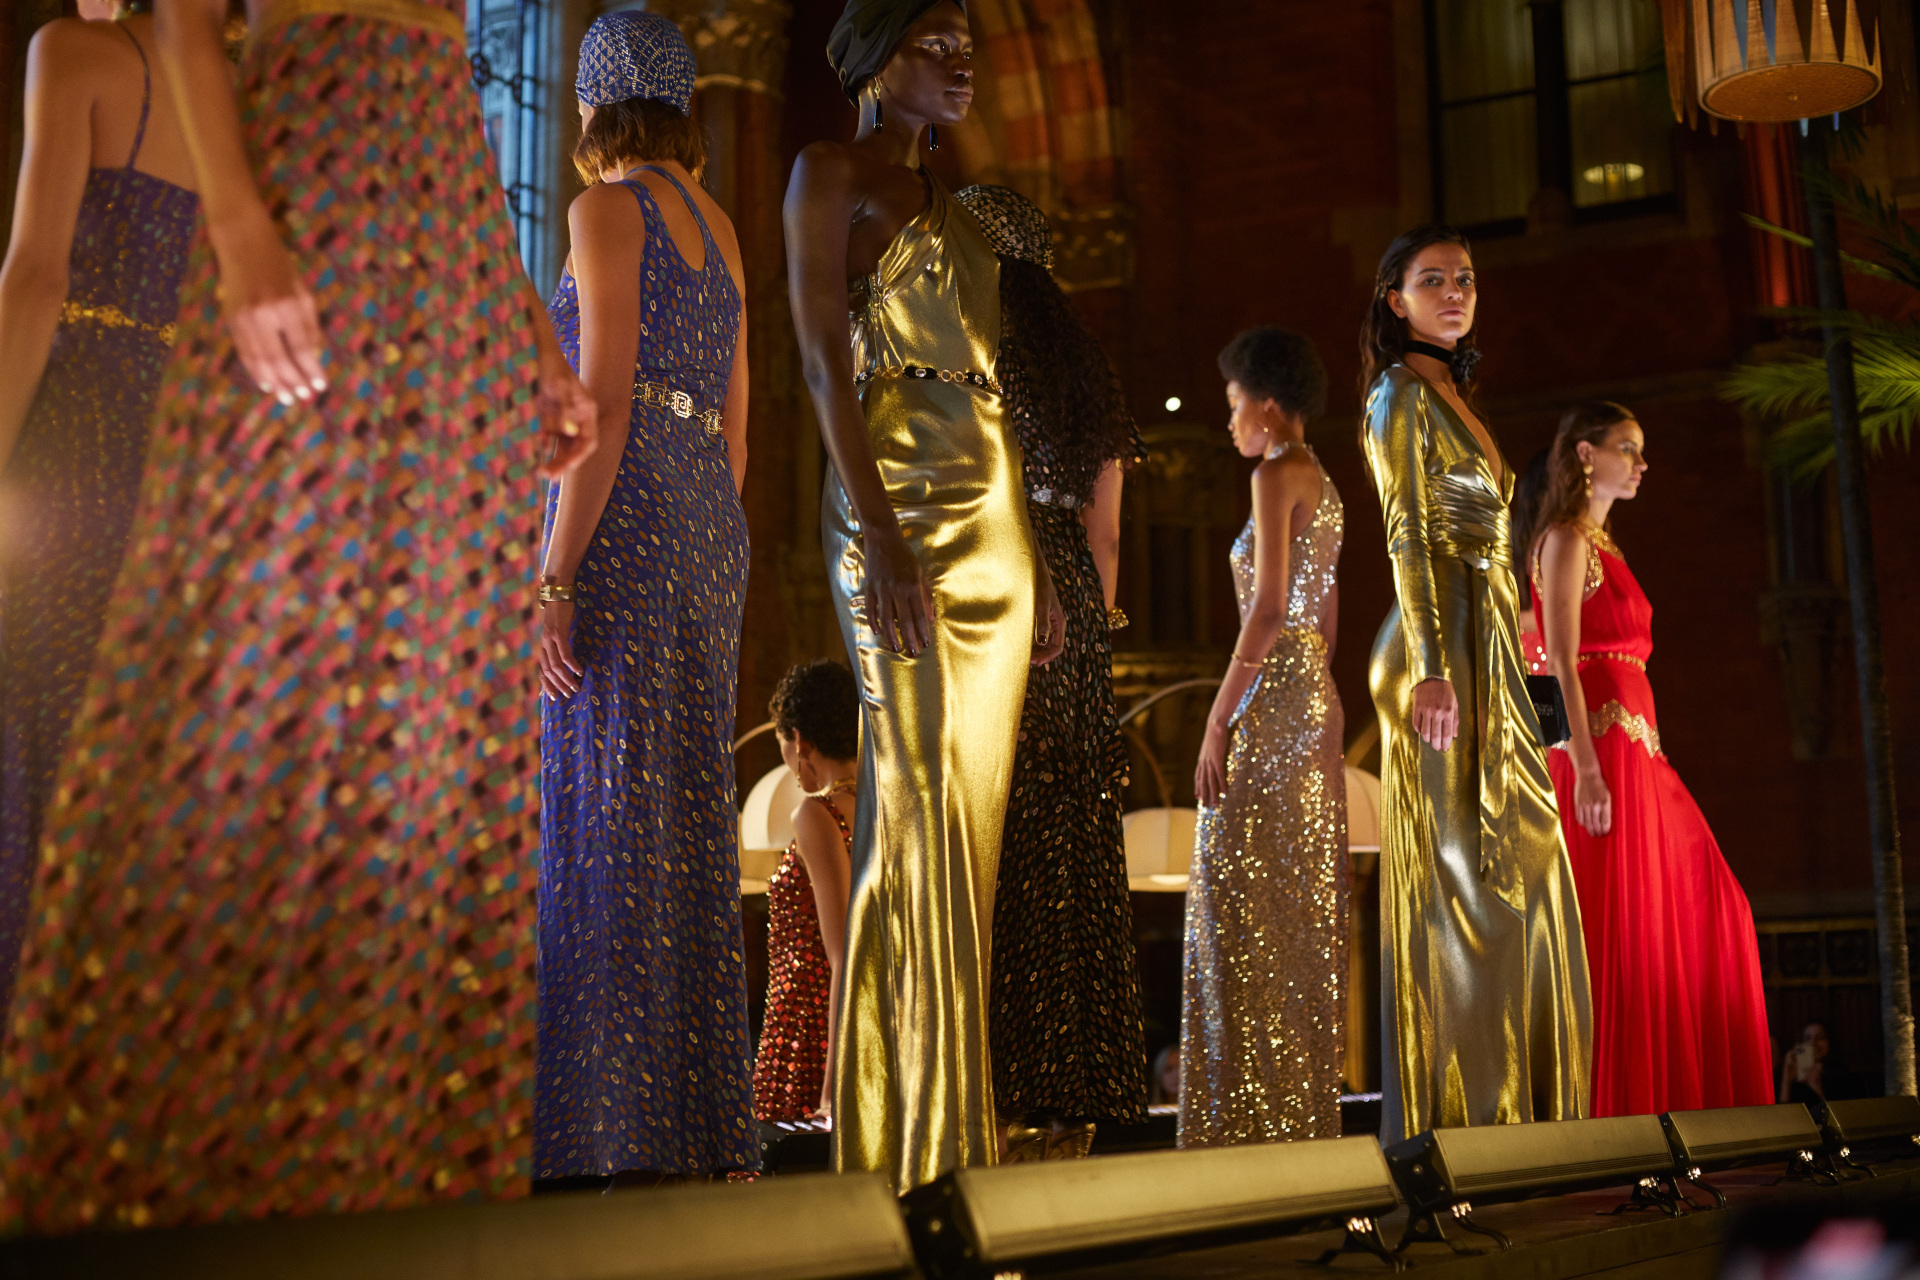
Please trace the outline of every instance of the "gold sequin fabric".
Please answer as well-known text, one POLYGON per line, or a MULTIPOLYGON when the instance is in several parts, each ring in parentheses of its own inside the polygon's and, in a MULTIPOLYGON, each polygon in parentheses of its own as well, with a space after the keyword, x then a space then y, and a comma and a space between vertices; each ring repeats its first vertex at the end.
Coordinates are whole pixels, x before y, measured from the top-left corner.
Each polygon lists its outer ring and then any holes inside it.
MULTIPOLYGON (((1310 525, 1292 540, 1285 629, 1274 643, 1236 713, 1227 759, 1225 793, 1218 805, 1200 812, 1187 899, 1179 1142, 1186 1147, 1338 1136, 1348 906, 1343 714, 1318 623, 1334 583, 1345 518, 1339 494, 1322 469, 1320 500, 1310 525)), ((1253 603, 1255 530, 1251 519, 1232 548, 1231 560, 1242 617, 1253 603)))

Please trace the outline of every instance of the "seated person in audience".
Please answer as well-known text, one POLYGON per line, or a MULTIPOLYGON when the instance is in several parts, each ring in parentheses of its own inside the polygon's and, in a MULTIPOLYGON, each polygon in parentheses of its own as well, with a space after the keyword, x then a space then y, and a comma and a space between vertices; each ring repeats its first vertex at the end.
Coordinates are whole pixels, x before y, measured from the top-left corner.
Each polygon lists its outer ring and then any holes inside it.
POLYGON ((754 1114, 761 1122, 827 1116, 831 1099, 830 1048, 836 1019, 849 893, 849 849, 854 818, 859 724, 858 699, 851 670, 842 662, 826 660, 795 666, 781 679, 769 706, 783 758, 807 797, 792 812, 794 840, 769 883, 769 983, 766 1012, 754 1073, 754 1114))

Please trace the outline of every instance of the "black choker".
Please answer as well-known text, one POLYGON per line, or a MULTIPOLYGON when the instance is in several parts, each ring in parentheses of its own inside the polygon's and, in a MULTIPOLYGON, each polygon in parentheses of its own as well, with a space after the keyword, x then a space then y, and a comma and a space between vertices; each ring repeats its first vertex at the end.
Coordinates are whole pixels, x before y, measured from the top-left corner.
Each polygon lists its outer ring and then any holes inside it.
POLYGON ((1403 355, 1419 354, 1427 356, 1447 366, 1456 384, 1464 386, 1472 381, 1481 353, 1475 347, 1456 347, 1452 352, 1437 345, 1418 340, 1409 340, 1404 344, 1403 355))

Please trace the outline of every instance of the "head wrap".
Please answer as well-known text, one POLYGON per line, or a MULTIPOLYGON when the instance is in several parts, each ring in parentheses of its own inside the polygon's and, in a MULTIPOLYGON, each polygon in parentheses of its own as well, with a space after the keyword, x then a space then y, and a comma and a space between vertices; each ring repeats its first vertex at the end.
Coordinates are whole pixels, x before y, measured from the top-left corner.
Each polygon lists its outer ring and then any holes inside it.
POLYGON ((581 45, 575 91, 580 102, 597 107, 632 99, 662 100, 689 116, 697 69, 694 56, 676 23, 658 13, 624 10, 603 15, 592 23, 581 45))
MULTIPOLYGON (((883 68, 906 32, 941 0, 849 0, 831 32, 827 48, 828 59, 838 75, 847 99, 857 102, 860 87, 883 68)), ((964 12, 966 0, 955 0, 964 12)))
POLYGON ((1036 264, 1050 271, 1054 260, 1051 228, 1043 211, 1019 193, 1003 185, 976 184, 957 192, 954 198, 975 216, 996 254, 1036 264))

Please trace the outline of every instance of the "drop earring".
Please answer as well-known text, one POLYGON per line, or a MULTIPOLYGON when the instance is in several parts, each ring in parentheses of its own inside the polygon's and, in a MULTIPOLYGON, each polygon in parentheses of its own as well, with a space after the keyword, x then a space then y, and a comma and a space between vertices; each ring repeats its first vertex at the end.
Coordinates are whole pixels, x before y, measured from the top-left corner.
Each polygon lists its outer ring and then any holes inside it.
POLYGON ((928 124, 928 147, 929 151, 937 151, 940 145, 937 125, 928 124))
POLYGON ((1584 493, 1587 498, 1591 499, 1593 492, 1592 476, 1593 468, 1590 463, 1582 463, 1584 493))
POLYGON ((873 127, 877 131, 881 128, 883 121, 883 115, 881 99, 877 81, 876 80, 874 92, 873 119, 873 127))

